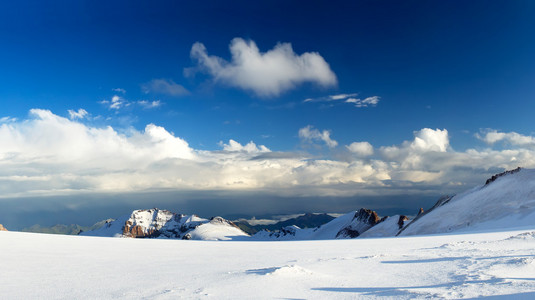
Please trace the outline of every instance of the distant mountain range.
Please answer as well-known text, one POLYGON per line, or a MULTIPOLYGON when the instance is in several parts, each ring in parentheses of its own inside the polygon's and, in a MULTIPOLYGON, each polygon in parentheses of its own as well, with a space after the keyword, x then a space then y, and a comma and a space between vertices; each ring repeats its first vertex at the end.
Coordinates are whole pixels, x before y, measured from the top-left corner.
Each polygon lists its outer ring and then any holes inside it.
POLYGON ((252 225, 248 222, 243 220, 233 222, 245 232, 251 235, 263 230, 273 231, 280 230, 285 227, 290 226, 297 226, 301 228, 314 228, 322 225, 329 222, 335 218, 332 216, 325 213, 318 214, 310 213, 306 213, 306 214, 293 218, 267 225, 252 225))
POLYGON ((22 229, 21 231, 24 232, 42 233, 53 234, 76 235, 84 231, 91 231, 100 228, 105 224, 109 222, 113 221, 113 219, 106 220, 100 221, 91 226, 83 226, 76 224, 64 225, 66 224, 59 224, 49 227, 41 226, 37 224, 27 228, 22 229))
MULTIPOLYGON (((245 221, 232 222, 220 217, 206 219, 193 215, 185 215, 159 209, 137 210, 116 220, 109 220, 98 223, 87 230, 78 225, 63 226, 59 225, 46 229, 48 233, 73 233, 82 230, 81 235, 96 236, 147 238, 165 238, 211 240, 297 240, 384 237, 444 233, 460 231, 489 230, 535 225, 535 171, 521 168, 494 175, 485 184, 455 196, 442 196, 433 207, 427 211, 420 209, 417 217, 412 220, 402 215, 380 217, 375 211, 363 208, 335 218, 326 214, 307 214, 269 225, 252 225, 245 221)), ((43 228, 33 226, 29 229, 45 232, 43 228)))

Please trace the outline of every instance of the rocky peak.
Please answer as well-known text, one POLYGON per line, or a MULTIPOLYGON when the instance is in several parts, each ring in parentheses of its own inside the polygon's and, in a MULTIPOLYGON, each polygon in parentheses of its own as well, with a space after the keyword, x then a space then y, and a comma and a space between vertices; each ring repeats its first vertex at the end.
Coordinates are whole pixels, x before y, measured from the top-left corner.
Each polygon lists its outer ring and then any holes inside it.
POLYGON ((166 210, 161 210, 157 208, 142 210, 137 210, 133 211, 129 219, 125 223, 123 229, 123 236, 128 237, 140 238, 151 237, 156 237, 160 235, 159 230, 163 228, 170 220, 182 217, 181 216, 166 210))
POLYGON ((381 219, 379 217, 376 212, 368 209, 362 208, 356 212, 354 217, 354 221, 355 220, 368 224, 372 226, 380 222, 381 219))
POLYGON ((0 225, 0 231, 8 231, 1 223, 0 225))
POLYGON ((397 223, 399 227, 399 229, 402 229, 405 223, 405 221, 409 220, 409 218, 408 217, 404 215, 400 215, 397 223))
POLYGON ((380 219, 376 212, 365 208, 361 208, 360 210, 356 211, 352 220, 348 225, 343 228, 336 234, 336 238, 356 238, 365 231, 384 220, 386 218, 380 219))

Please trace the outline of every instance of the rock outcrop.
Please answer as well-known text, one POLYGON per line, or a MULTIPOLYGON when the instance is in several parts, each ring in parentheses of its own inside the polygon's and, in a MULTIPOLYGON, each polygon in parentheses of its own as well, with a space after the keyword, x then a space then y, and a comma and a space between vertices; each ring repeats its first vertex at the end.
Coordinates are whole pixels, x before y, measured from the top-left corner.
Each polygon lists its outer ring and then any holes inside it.
POLYGON ((0 225, 0 231, 8 231, 1 223, 0 225))

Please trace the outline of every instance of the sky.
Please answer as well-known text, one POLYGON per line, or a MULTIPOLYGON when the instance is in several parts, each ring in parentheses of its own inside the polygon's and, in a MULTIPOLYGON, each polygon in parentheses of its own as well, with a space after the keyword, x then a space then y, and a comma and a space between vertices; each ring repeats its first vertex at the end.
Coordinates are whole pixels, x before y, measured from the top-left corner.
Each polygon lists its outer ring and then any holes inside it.
POLYGON ((251 216, 317 211, 342 213, 366 206, 382 214, 411 213, 421 206, 429 208, 440 195, 458 193, 480 184, 492 174, 519 166, 535 168, 535 130, 532 125, 535 108, 535 3, 529 1, 253 1, 11 1, 0 5, 0 223, 15 228, 34 224, 91 223, 139 208, 159 207, 198 215, 251 216))

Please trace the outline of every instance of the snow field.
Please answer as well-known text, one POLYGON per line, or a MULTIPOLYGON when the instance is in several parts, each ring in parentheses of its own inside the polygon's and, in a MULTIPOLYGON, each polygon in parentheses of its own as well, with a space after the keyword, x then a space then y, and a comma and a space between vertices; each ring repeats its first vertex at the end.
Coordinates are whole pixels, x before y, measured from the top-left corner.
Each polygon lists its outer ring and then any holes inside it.
POLYGON ((399 299, 426 298, 470 298, 482 296, 497 296, 517 299, 535 297, 535 227, 520 230, 486 233, 367 239, 265 242, 243 241, 222 242, 68 236, 9 232, 0 232, 0 293, 2 299, 169 299, 271 299, 275 298, 324 299, 386 298, 399 299))

